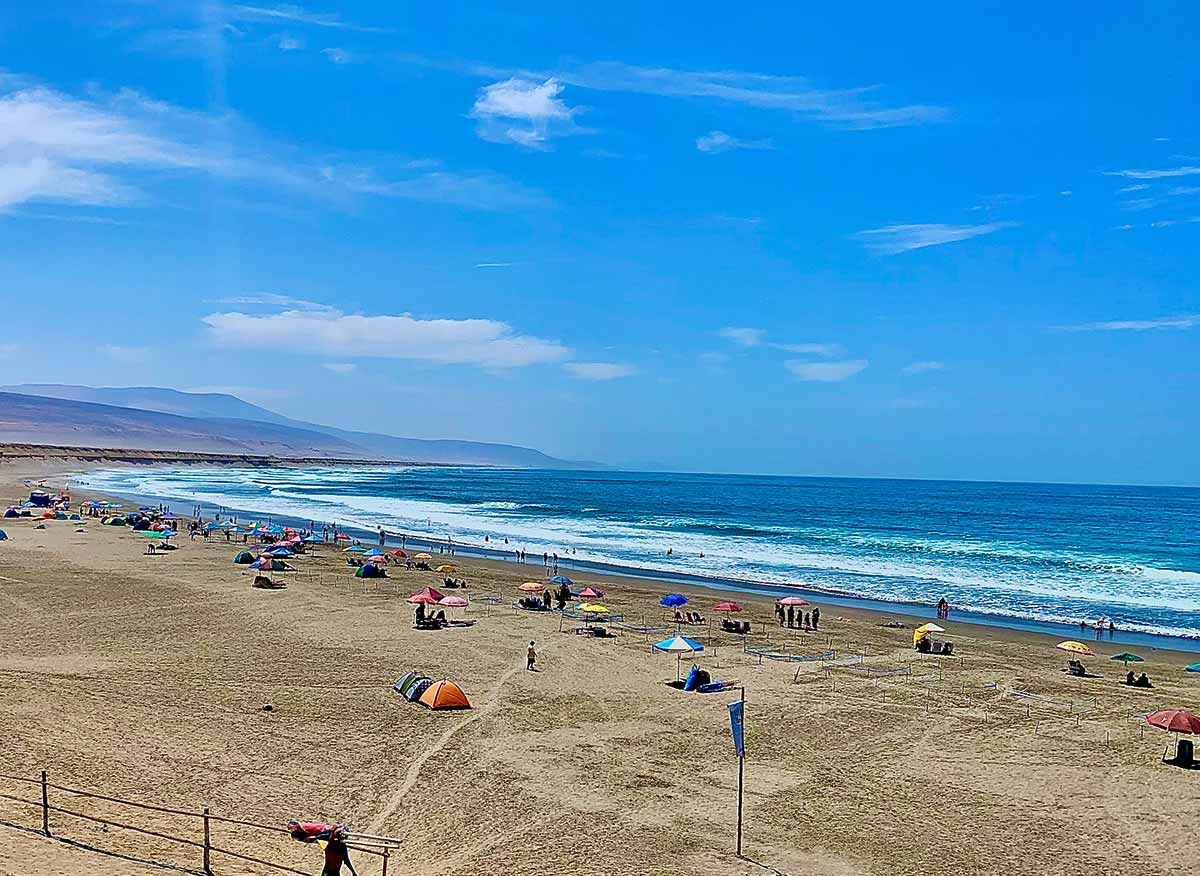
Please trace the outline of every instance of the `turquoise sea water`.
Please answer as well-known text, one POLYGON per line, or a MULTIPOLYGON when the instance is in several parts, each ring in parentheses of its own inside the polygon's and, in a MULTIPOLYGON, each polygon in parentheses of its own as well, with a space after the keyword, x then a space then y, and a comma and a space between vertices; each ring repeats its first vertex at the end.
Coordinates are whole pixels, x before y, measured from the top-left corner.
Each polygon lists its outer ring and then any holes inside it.
POLYGON ((1112 618, 1120 628, 1159 635, 1200 637, 1200 490, 1183 488, 1054 485, 605 472, 575 472, 413 467, 314 467, 281 469, 193 468, 90 472, 83 481, 116 494, 149 496, 271 515, 428 535, 498 549, 557 552, 566 562, 680 578, 718 579, 746 586, 803 588, 903 605, 932 603, 944 595, 958 610, 1003 619, 1078 624, 1081 619, 1112 618))

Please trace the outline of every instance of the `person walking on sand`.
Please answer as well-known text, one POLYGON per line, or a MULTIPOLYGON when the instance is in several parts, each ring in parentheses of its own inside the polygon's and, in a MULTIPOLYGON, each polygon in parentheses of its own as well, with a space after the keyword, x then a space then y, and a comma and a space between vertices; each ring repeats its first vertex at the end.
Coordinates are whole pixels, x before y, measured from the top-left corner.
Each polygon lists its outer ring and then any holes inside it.
POLYGON ((815 632, 819 629, 819 623, 820 611, 819 606, 814 606, 811 613, 811 617, 812 627, 815 632))
POLYGON ((346 842, 347 835, 345 829, 339 827, 332 832, 324 850, 324 861, 321 876, 340 876, 344 863, 352 876, 358 875, 350 859, 346 842))
POLYGON ((530 640, 527 650, 527 663, 526 667, 527 671, 536 671, 535 667, 536 657, 535 644, 533 640, 530 640))

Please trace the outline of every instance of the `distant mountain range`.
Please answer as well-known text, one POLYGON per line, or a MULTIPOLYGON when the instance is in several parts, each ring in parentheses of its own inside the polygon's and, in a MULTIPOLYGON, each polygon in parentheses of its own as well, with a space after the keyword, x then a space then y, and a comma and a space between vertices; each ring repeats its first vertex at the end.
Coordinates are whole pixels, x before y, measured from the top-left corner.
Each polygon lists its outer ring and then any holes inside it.
POLYGON ((23 384, 0 387, 0 441, 97 447, 304 457, 352 458, 467 465, 486 465, 529 468, 593 468, 597 465, 557 459, 531 448, 474 441, 416 439, 346 430, 290 419, 226 393, 194 393, 155 387, 125 387, 97 388, 76 385, 23 384))

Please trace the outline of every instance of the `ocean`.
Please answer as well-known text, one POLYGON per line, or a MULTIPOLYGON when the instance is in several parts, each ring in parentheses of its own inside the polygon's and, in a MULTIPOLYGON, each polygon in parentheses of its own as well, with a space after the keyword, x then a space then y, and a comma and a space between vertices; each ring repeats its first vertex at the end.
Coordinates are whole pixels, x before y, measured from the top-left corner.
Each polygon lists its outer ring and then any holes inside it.
POLYGON ((113 494, 204 504, 208 516, 217 508, 238 510, 255 519, 272 516, 423 535, 494 551, 527 550, 540 564, 542 552, 557 552, 565 565, 765 591, 796 590, 871 601, 896 607, 927 607, 944 595, 960 614, 1013 626, 1070 624, 1110 617, 1120 629, 1158 636, 1200 637, 1200 490, 1187 488, 997 483, 648 473, 505 470, 475 468, 331 467, 290 468, 160 468, 93 471, 74 481, 113 494))

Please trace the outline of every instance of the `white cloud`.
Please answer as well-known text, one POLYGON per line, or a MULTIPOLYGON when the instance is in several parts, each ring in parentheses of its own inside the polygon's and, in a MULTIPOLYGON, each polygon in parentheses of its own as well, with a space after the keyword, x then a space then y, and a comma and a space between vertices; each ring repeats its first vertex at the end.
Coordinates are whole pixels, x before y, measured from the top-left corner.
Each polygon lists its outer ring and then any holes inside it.
POLYGON ((343 48, 333 47, 321 49, 321 52, 333 63, 339 65, 343 65, 355 63, 357 59, 353 54, 343 48))
POLYGON ((744 327, 728 327, 720 330, 719 334, 726 339, 745 347, 755 347, 763 341, 767 333, 764 329, 744 327))
POLYGON ((944 370, 945 366, 943 362, 931 360, 925 361, 917 361, 905 366, 901 369, 901 373, 907 375, 914 375, 939 371, 944 370))
POLYGON ((355 371, 358 366, 353 363, 331 362, 321 364, 323 368, 335 374, 342 375, 347 375, 355 371))
POLYGON ((1115 320, 1095 322, 1064 326, 1059 326, 1060 330, 1071 332, 1118 331, 1186 330, 1200 326, 1200 314, 1183 314, 1183 315, 1137 320, 1115 320))
POLYGON ((264 21, 282 21, 325 28, 352 31, 381 33, 390 29, 360 25, 345 21, 335 14, 314 12, 293 4, 280 4, 273 6, 260 6, 236 4, 228 7, 229 14, 235 20, 264 21))
POLYGON ((1072 190, 1063 190, 1058 193, 1062 196, 1070 196, 1074 193, 1073 192, 1072 190))
POLYGON ((494 369, 512 368, 567 359, 571 351, 559 343, 516 333, 507 323, 486 319, 421 319, 406 315, 347 315, 335 310, 323 311, 290 310, 275 314, 258 316, 240 312, 213 313, 203 318, 217 341, 227 344, 276 350, 305 351, 313 354, 405 359, 443 364, 467 364, 494 369))
POLYGON ((1141 184, 1134 184, 1125 186, 1117 190, 1120 193, 1132 193, 1147 190, 1152 187, 1148 184, 1143 183, 1141 184))
POLYGON ((1200 166, 1181 166, 1176 168, 1158 169, 1130 169, 1118 171, 1107 172, 1107 175, 1140 180, 1152 180, 1196 175, 1200 175, 1200 166))
POLYGON ((615 363, 593 362, 572 362, 564 365, 565 369, 575 376, 581 379, 596 381, 603 381, 633 376, 637 373, 634 367, 615 363))
POLYGON ((482 263, 478 263, 473 266, 476 268, 497 268, 512 267, 512 262, 484 262, 482 263))
POLYGON ((299 50, 305 48, 305 42, 303 38, 285 34, 278 36, 277 46, 280 50, 285 52, 299 50))
POLYGON ((370 170, 357 167, 324 167, 321 175, 331 184, 349 193, 376 195, 424 202, 439 203, 480 210, 496 211, 543 207, 551 201, 543 194, 499 175, 482 172, 455 172, 425 169, 428 165, 423 162, 409 162, 409 175, 383 179, 370 170))
POLYGON ((855 236, 870 249, 881 254, 892 254, 969 239, 1020 225, 1015 222, 995 222, 975 225, 915 224, 894 225, 858 232, 855 236))
POLYGON ((1167 189, 1167 196, 1188 196, 1196 194, 1200 194, 1200 186, 1175 186, 1167 189))
POLYGON ((740 149, 761 150, 775 148, 770 139, 754 140, 743 140, 732 136, 722 131, 714 130, 697 138, 695 142, 696 148, 700 151, 707 154, 716 154, 740 149))
POLYGON ((802 380, 821 382, 840 382, 856 375, 866 369, 869 363, 867 359, 859 359, 839 362, 811 362, 799 360, 790 360, 784 363, 790 372, 802 380))
POLYGON ((302 310, 325 311, 336 311, 328 305, 291 296, 274 293, 253 293, 241 295, 223 297, 215 300, 215 303, 229 305, 261 305, 302 310))
POLYGON ((548 149, 551 138, 578 133, 582 130, 575 124, 574 117, 581 109, 569 107, 559 96, 565 86, 551 77, 540 83, 533 79, 513 77, 484 87, 480 91, 468 116, 477 120, 477 133, 483 139, 494 142, 509 143, 536 150, 548 149))
POLYGON ((115 345, 110 345, 97 346, 96 351, 100 354, 123 364, 145 364, 151 359, 151 351, 145 347, 134 347, 115 345))
POLYGON ((769 346, 773 348, 797 354, 812 355, 826 357, 832 357, 841 355, 846 351, 840 344, 807 343, 796 344, 776 343, 772 342, 769 346))

